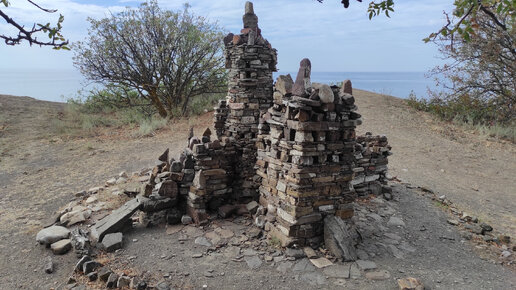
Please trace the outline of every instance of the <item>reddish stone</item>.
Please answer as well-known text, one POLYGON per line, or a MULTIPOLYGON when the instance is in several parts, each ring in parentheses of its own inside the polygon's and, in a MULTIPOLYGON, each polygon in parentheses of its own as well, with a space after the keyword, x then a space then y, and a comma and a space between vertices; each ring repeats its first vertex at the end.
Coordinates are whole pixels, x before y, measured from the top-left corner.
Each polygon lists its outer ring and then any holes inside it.
POLYGON ((232 41, 234 45, 237 45, 242 43, 242 40, 240 36, 239 35, 235 35, 234 34, 233 39, 232 41))

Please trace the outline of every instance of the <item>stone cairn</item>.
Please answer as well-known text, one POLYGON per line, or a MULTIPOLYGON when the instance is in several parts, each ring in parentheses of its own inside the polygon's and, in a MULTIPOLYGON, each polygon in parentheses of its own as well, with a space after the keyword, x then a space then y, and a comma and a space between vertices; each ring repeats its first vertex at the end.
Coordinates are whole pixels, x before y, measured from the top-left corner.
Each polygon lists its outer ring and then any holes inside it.
MULTIPOLYGON (((280 240, 283 246, 300 245, 319 245, 324 236, 326 243, 337 245, 348 259, 354 259, 353 253, 340 241, 326 241, 326 231, 341 230, 341 236, 353 237, 353 231, 342 221, 351 218, 354 213, 352 204, 356 197, 353 182, 354 174, 382 173, 381 183, 385 174, 387 140, 382 138, 364 137, 357 146, 355 132, 356 126, 361 124, 361 116, 357 113, 350 80, 345 81, 341 87, 311 82, 311 62, 307 59, 302 59, 295 83, 290 76, 279 76, 273 88, 272 72, 276 70, 276 50, 262 37, 252 3, 247 2, 243 18, 244 26, 239 35, 228 34, 224 39, 226 60, 228 71, 228 96, 215 107, 214 122, 216 138, 212 138, 212 130, 206 129, 201 138, 195 137, 191 128, 186 147, 177 160, 169 157, 168 149, 160 157, 140 195, 109 216, 99 221, 92 231, 94 240, 101 241, 104 235, 122 230, 131 215, 138 210, 143 211, 140 221, 149 226, 166 221, 170 224, 195 222, 201 224, 207 221, 211 213, 218 213, 223 219, 237 212, 254 213, 255 224, 280 240)), ((369 188, 370 184, 363 184, 367 179, 355 179, 355 184, 369 188)))
POLYGON ((236 150, 235 170, 236 174, 232 184, 235 200, 249 201, 258 197, 257 190, 260 182, 255 177, 254 165, 256 161, 256 136, 258 132, 258 118, 272 105, 273 83, 272 72, 276 71, 277 57, 276 50, 272 48, 268 41, 262 37, 261 31, 258 27, 258 18, 254 13, 252 2, 246 2, 245 7, 245 13, 243 17, 244 28, 241 30, 241 34, 235 35, 231 33, 224 38, 225 47, 226 67, 228 71, 228 93, 225 101, 220 101, 215 114, 215 127, 217 135, 224 143, 232 143, 236 150))
POLYGON ((290 76, 279 76, 276 83, 274 95, 274 104, 260 120, 260 132, 257 143, 258 151, 257 172, 262 178, 260 189, 260 203, 268 210, 264 218, 267 222, 265 228, 285 246, 294 245, 315 245, 321 242, 323 227, 323 220, 326 215, 335 215, 346 220, 354 215, 352 204, 356 196, 351 183, 353 177, 355 141, 355 127, 361 124, 360 115, 356 113, 353 96, 337 86, 315 83, 311 83, 310 78, 311 65, 309 59, 302 59, 295 84, 290 76))
POLYGON ((380 195, 387 184, 387 180, 386 176, 387 172, 388 158, 391 154, 391 147, 388 143, 387 137, 383 135, 374 136, 369 132, 362 136, 357 136, 355 149, 356 153, 357 167, 354 169, 355 177, 352 182, 354 188, 359 196, 366 196, 370 194, 376 195, 380 195))

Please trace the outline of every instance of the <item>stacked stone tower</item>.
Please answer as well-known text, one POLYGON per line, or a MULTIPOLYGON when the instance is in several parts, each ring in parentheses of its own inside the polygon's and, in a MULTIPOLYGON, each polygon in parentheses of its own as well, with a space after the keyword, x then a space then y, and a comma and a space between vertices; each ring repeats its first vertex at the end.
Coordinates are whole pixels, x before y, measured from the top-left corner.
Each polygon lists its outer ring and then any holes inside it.
POLYGON ((360 115, 355 112, 354 98, 336 86, 331 87, 325 84, 311 83, 310 78, 311 65, 309 59, 303 59, 295 84, 289 76, 280 76, 276 83, 274 95, 274 104, 263 118, 258 139, 258 174, 263 177, 260 189, 260 203, 268 209, 266 229, 285 246, 293 244, 304 245, 316 245, 321 242, 323 231, 323 220, 326 215, 335 215, 345 219, 353 216, 352 202, 356 199, 356 194, 351 184, 355 162, 354 152, 355 146, 355 127, 361 123, 360 115))
POLYGON ((215 127, 218 138, 224 143, 233 143, 236 151, 235 174, 233 181, 233 190, 235 199, 242 201, 258 198, 258 188, 260 180, 256 176, 254 167, 256 160, 256 137, 258 133, 258 122, 260 117, 272 105, 273 85, 272 72, 276 71, 277 57, 276 50, 272 48, 268 41, 264 39, 258 26, 258 18, 254 13, 252 2, 247 2, 245 6, 245 13, 243 17, 244 27, 239 34, 235 35, 231 33, 226 36, 224 40, 225 45, 226 67, 228 71, 228 93, 225 101, 221 101, 216 109, 215 116, 215 127))

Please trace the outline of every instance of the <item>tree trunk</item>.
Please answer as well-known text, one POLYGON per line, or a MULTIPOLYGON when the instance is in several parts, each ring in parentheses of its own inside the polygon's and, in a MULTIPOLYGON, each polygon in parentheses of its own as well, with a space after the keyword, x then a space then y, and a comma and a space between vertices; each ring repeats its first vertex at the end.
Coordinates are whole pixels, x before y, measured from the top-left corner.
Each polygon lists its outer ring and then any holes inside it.
POLYGON ((149 97, 154 105, 158 111, 159 115, 163 118, 166 118, 168 114, 165 108, 162 103, 157 96, 156 90, 151 88, 151 89, 148 90, 149 94, 149 97))

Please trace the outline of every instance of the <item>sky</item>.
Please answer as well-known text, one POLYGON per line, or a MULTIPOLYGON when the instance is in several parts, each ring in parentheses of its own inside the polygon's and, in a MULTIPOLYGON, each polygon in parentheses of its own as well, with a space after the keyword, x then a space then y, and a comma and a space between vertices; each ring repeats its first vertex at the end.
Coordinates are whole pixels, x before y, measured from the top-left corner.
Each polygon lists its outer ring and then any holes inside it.
MULTIPOLYGON (((437 49, 434 44, 426 44, 421 40, 444 25, 443 11, 452 11, 452 0, 395 0, 394 12, 389 19, 383 15, 369 20, 367 13, 367 1, 360 3, 352 0, 349 8, 345 10, 339 0, 326 0, 321 4, 314 0, 255 0, 254 7, 263 36, 278 50, 278 64, 279 72, 293 72, 298 70, 300 59, 309 58, 312 64, 312 71, 327 72, 424 72, 441 63, 437 49)), ((47 23, 55 23, 60 12, 65 17, 63 33, 71 42, 84 40, 87 35, 89 26, 88 17, 99 19, 116 13, 130 7, 137 7, 142 1, 122 0, 40 0, 34 1, 45 8, 54 8, 60 10, 52 15, 41 11, 22 0, 12 0, 9 8, 0 8, 18 22, 30 27, 34 22, 47 23)), ((10 47, 0 43, 0 69, 31 70, 51 69, 60 70, 74 70, 72 58, 74 52, 64 51, 56 51, 46 47, 22 45, 10 47)), ((221 25, 228 32, 238 33, 242 27, 242 17, 244 10, 245 0, 190 0, 191 11, 221 25)), ((163 8, 175 10, 181 9, 186 1, 160 0, 159 5, 163 8)), ((0 34, 6 34, 14 30, 2 21, 0 23, 0 34)))

